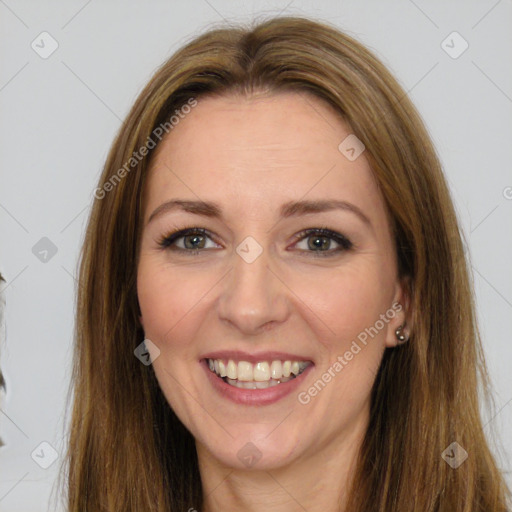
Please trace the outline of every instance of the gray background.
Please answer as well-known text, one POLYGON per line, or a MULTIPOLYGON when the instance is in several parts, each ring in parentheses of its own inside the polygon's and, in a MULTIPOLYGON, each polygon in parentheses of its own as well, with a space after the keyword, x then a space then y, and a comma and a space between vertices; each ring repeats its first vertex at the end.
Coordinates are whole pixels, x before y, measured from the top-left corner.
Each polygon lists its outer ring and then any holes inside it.
MULTIPOLYGON (((47 2, 0 0, 0 270, 6 275, 6 339, 1 342, 0 353, 8 388, 0 414, 0 434, 6 444, 0 451, 0 510, 5 512, 57 510, 49 503, 61 456, 47 470, 37 465, 51 462, 52 449, 40 442, 47 442, 62 456, 67 422, 66 401, 70 372, 76 264, 92 194, 114 135, 139 92, 155 70, 178 47, 213 24, 224 21, 247 21, 258 14, 301 14, 331 21, 372 49, 396 75, 423 116, 442 160, 466 237, 473 268, 478 312, 486 356, 494 386, 495 411, 483 410, 487 434, 511 485, 512 380, 510 366, 512 359, 512 171, 512 0, 459 2, 428 1, 257 1, 193 0, 189 2, 76 0, 47 2), (442 48, 442 43, 455 30, 468 42, 469 48, 455 59, 442 48), (40 52, 51 49, 49 36, 38 36, 46 30, 58 43, 58 49, 45 60, 30 47, 34 40, 40 52), (51 240, 58 252, 33 254, 33 248, 44 236, 51 240), (502 444, 494 444, 493 430, 500 436, 502 444)), ((452 54, 461 52, 463 41, 453 36, 446 41, 452 54)))

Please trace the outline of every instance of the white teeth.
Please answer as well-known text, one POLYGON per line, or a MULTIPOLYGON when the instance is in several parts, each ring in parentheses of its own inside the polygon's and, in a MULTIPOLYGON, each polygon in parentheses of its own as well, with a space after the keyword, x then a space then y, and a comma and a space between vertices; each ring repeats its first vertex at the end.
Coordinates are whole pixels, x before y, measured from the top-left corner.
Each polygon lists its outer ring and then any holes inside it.
POLYGON ((277 360, 272 362, 270 368, 271 377, 274 379, 278 379, 283 376, 282 369, 282 365, 281 361, 277 360))
POLYGON ((254 367, 253 371, 253 375, 254 381, 265 382, 263 381, 268 381, 270 378, 270 367, 268 363, 269 362, 258 362, 254 367))
POLYGON ((253 377, 253 373, 252 364, 248 362, 244 361, 239 361, 237 371, 237 379, 240 381, 250 381, 254 380, 253 377))
POLYGON ((226 367, 223 361, 221 360, 219 360, 219 372, 217 372, 220 376, 221 377, 225 377, 227 376, 226 367))
POLYGON ((280 380, 271 379, 265 382, 258 382, 254 381, 250 382, 244 382, 227 378, 227 383, 235 387, 243 389, 264 389, 275 386, 281 383, 287 382, 287 381, 292 379, 292 377, 287 378, 283 378, 280 380))
POLYGON ((227 370, 227 377, 230 379, 237 379, 237 368, 233 360, 229 360, 228 362, 226 372, 227 370))
POLYGON ((225 379, 228 383, 237 382, 237 387, 241 387, 249 389, 259 389, 279 384, 297 376, 305 370, 311 363, 310 361, 294 361, 288 360, 284 361, 276 360, 270 362, 264 361, 260 361, 255 364, 245 361, 238 361, 238 363, 231 359, 226 361, 219 359, 208 359, 208 365, 211 371, 215 373, 220 377, 225 379))

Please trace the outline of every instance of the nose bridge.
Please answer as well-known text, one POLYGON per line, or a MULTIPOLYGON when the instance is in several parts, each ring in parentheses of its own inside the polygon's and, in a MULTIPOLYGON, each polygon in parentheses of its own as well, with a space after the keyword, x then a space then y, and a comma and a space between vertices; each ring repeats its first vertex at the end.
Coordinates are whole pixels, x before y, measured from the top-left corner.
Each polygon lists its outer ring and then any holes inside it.
POLYGON ((227 278, 219 305, 219 314, 222 319, 227 320, 246 333, 255 332, 264 325, 273 322, 282 322, 287 316, 287 306, 286 293, 282 284, 274 275, 270 268, 271 256, 268 250, 263 248, 254 238, 248 237, 237 246, 232 256, 232 270, 227 278))

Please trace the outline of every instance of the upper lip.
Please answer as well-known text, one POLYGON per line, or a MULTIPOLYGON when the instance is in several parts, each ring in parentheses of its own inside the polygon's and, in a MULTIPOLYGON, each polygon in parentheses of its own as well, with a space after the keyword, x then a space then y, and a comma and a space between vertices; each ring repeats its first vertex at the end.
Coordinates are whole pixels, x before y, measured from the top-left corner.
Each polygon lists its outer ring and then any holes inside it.
POLYGON ((254 364, 263 361, 284 360, 297 361, 312 361, 311 357, 300 355, 277 351, 269 351, 254 353, 249 353, 237 350, 223 350, 221 351, 210 352, 204 355, 201 359, 216 359, 246 361, 254 364))

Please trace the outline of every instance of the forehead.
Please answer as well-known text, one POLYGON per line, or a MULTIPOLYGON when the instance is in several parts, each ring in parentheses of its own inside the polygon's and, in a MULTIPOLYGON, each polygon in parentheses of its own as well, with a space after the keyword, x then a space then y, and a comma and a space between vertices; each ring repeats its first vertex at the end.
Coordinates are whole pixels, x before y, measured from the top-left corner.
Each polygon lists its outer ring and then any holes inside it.
POLYGON ((248 98, 234 95, 200 98, 196 107, 186 114, 158 146, 154 154, 147 181, 145 203, 148 210, 171 198, 185 196, 190 199, 211 200, 248 214, 261 214, 265 208, 276 208, 288 200, 336 198, 383 207, 373 174, 364 153, 352 162, 337 147, 352 133, 350 127, 332 107, 323 101, 307 93, 286 92, 274 94, 261 94, 248 98))

